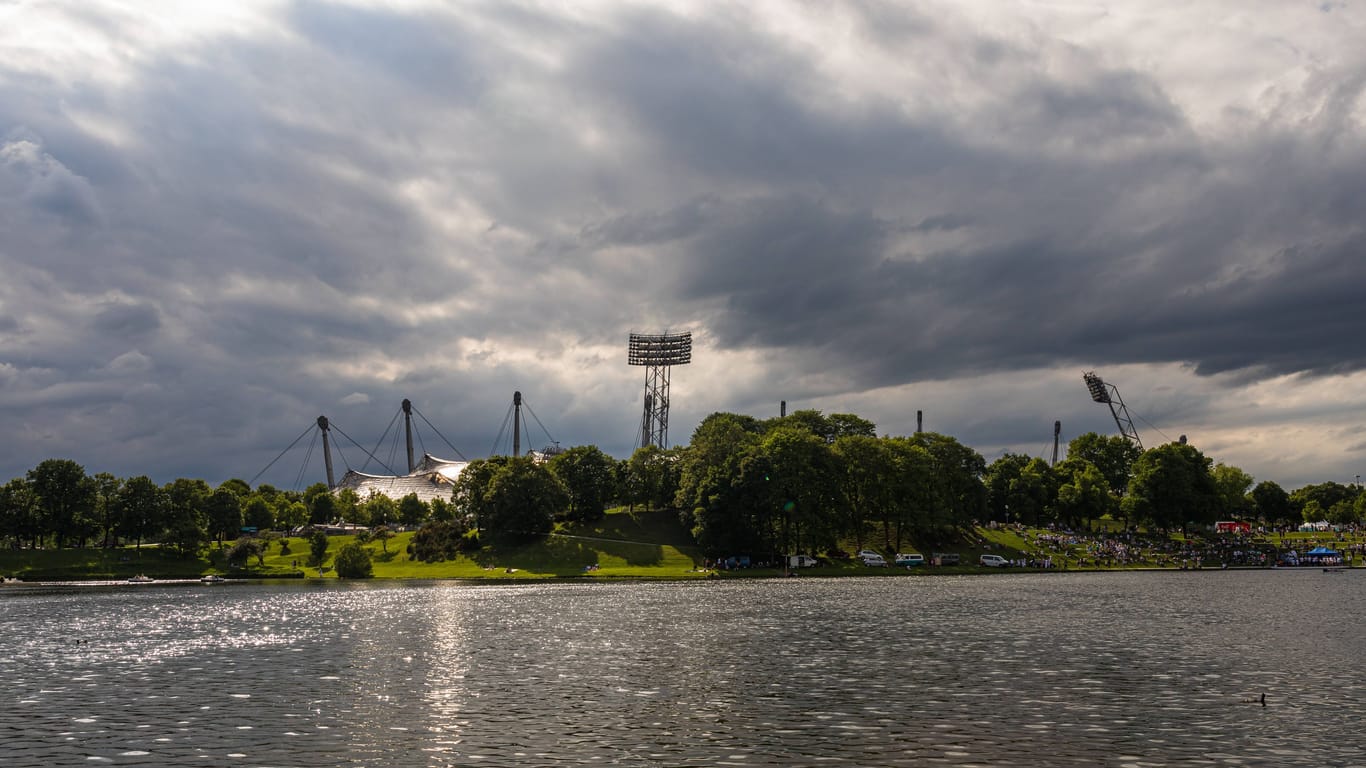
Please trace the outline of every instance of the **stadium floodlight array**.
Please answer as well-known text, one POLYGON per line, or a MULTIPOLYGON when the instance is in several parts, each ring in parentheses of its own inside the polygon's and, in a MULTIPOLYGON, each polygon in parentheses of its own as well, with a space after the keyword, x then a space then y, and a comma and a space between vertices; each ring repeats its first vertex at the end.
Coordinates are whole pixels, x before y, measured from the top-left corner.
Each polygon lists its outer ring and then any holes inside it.
POLYGON ((691 332, 651 334, 631 333, 629 337, 628 354, 628 364, 647 368, 641 430, 641 446, 654 445, 662 449, 668 448, 668 422, 670 366, 690 363, 692 347, 691 332))

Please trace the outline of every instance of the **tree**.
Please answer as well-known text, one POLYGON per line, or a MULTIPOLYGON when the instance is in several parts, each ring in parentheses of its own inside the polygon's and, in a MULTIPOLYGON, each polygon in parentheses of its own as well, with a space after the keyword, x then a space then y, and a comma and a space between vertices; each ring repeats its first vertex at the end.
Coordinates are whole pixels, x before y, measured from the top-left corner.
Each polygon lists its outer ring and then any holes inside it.
POLYGON ((1118 498, 1111 494, 1108 482, 1097 467, 1084 459, 1071 457, 1055 466, 1055 472, 1062 481, 1058 488, 1056 505, 1059 518, 1072 528, 1079 528, 1084 521, 1099 519, 1118 510, 1118 498))
POLYGON ((680 508, 680 521, 690 529, 699 546, 710 555, 719 556, 746 552, 761 544, 758 532, 765 526, 759 517, 770 513, 768 509, 755 508, 745 502, 744 497, 750 493, 750 485, 763 475, 753 465, 755 461, 754 453, 760 443, 762 427, 756 419, 745 415, 717 412, 706 417, 694 431, 691 443, 681 456, 680 480, 674 506, 680 508))
POLYGON ((484 495, 484 509, 480 533, 496 546, 545 535, 552 529, 555 516, 567 508, 569 502, 568 493, 560 482, 543 466, 526 457, 513 457, 494 474, 484 495))
POLYGON ((322 530, 316 530, 309 536, 310 554, 308 562, 308 566, 321 569, 328 559, 327 551, 329 543, 329 538, 322 530))
POLYGON ((373 574, 373 567, 370 552, 362 545, 355 542, 349 542, 341 547, 335 558, 334 566, 338 576, 342 578, 371 578, 373 574))
POLYGON ((117 530, 124 539, 133 539, 139 549, 144 540, 158 535, 166 526, 168 510, 168 501, 164 491, 145 475, 128 479, 117 494, 118 520, 117 530))
POLYGON ((863 549, 868 527, 873 521, 882 523, 884 543, 890 546, 895 515, 890 488, 893 472, 893 458, 889 444, 876 438, 861 434, 847 434, 837 438, 830 448, 838 465, 838 483, 840 506, 843 512, 842 532, 853 537, 856 549, 863 549))
MULTIPOLYGON (((258 492, 248 498, 242 510, 242 522, 244 526, 261 530, 266 530, 275 526, 275 517, 270 502, 258 492)), ((293 526, 285 526, 292 530, 293 526)))
POLYGON ((167 510, 166 528, 163 541, 175 547, 182 557, 197 554, 209 541, 206 507, 211 490, 205 481, 197 479, 179 478, 166 486, 167 510))
POLYGON ((455 508, 449 501, 440 497, 432 499, 429 503, 430 511, 430 518, 432 521, 447 522, 454 520, 455 516, 455 508))
POLYGON ((362 503, 355 490, 348 488, 344 488, 334 493, 334 513, 338 519, 351 522, 360 525, 368 525, 368 520, 360 519, 358 509, 362 503))
POLYGON ((894 549, 899 551, 904 537, 932 534, 936 508, 940 508, 940 489, 935 477, 935 459, 924 446, 903 437, 886 439, 892 467, 887 490, 892 508, 894 549))
POLYGON ((40 529, 39 525, 36 499, 27 480, 23 478, 15 478, 0 488, 0 539, 9 537, 17 549, 23 541, 28 541, 30 547, 36 547, 40 529))
POLYGON ((454 559, 461 547, 467 530, 455 521, 436 520, 423 525, 414 535, 411 542, 411 558, 423 562, 434 562, 454 559))
POLYGON ((258 530, 265 530, 269 528, 279 527, 287 531, 292 531, 306 525, 309 519, 308 510, 304 502, 293 502, 282 506, 273 523, 267 522, 266 527, 258 527, 258 530))
MULTIPOLYGON (((1331 481, 1308 485, 1294 491, 1290 496, 1292 504, 1303 514, 1304 507, 1311 501, 1317 502, 1320 509, 1326 512, 1339 502, 1346 501, 1353 502, 1357 493, 1354 488, 1331 481)), ((1319 521, 1324 519, 1322 514, 1312 521, 1319 521)))
POLYGON ((251 494, 251 489, 249 484, 245 481, 238 478, 232 478, 222 482, 216 490, 224 490, 233 494, 238 497, 239 501, 244 500, 251 494))
POLYGON ((387 541, 395 535, 393 530, 386 525, 381 525, 371 529, 370 534, 372 538, 380 540, 385 553, 387 553, 387 541))
POLYGON ((984 458, 974 450, 961 444, 954 437, 932 432, 923 432, 904 438, 913 444, 923 446, 934 461, 933 479, 938 507, 934 510, 928 523, 932 530, 946 533, 957 527, 967 526, 986 515, 986 489, 982 481, 986 466, 984 458))
POLYGON ((833 413, 827 418, 831 431, 832 441, 837 441, 842 437, 849 437, 858 436, 876 438, 876 426, 873 422, 853 414, 839 413, 833 413))
POLYGON ((647 445, 635 450, 619 471, 619 494, 633 511, 637 504, 649 509, 663 509, 672 507, 679 490, 681 448, 663 450, 654 445, 647 445))
POLYGON ((209 533, 214 536, 221 548, 225 537, 237 537, 242 527, 243 518, 241 501, 233 491, 221 485, 206 499, 205 506, 209 533))
POLYGON ((815 436, 825 443, 832 443, 835 438, 836 429, 829 418, 823 415, 820 410, 812 409, 798 409, 785 416, 769 419, 763 425, 762 432, 767 432, 780 427, 796 428, 815 436))
POLYGON ((1118 497, 1126 493, 1134 463, 1143 452, 1128 439, 1122 436, 1103 436, 1093 432, 1089 432, 1075 438, 1069 442, 1067 458, 1078 458, 1089 462, 1099 470, 1106 480, 1110 492, 1118 497))
POLYGON ((1221 508, 1221 501, 1210 470, 1211 461, 1193 446, 1171 443, 1150 449, 1142 454, 1134 464, 1127 497, 1122 504, 1124 512, 1163 530, 1184 529, 1190 524, 1213 524, 1221 508))
POLYGON ((1252 511, 1252 503, 1247 494, 1254 481, 1253 477, 1237 467, 1220 463, 1214 466, 1211 472, 1221 503, 1222 512, 1227 517, 1235 519, 1245 517, 1252 511))
POLYGON ((256 558, 259 565, 264 565, 265 542, 254 536, 244 536, 237 539, 232 547, 228 548, 225 556, 228 564, 245 565, 247 560, 252 557, 256 558))
POLYGON ((603 519, 607 502, 615 496, 617 491, 614 474, 615 462, 595 445, 573 447, 553 457, 548 463, 548 469, 567 490, 569 500, 567 517, 571 520, 582 521, 593 521, 603 519))
POLYGON ((1059 484, 1048 464, 1040 458, 1033 458, 1026 463, 1011 488, 1012 509, 1019 519, 1026 520, 1037 527, 1053 521, 1059 484))
POLYGON ((838 518, 841 474, 838 461, 828 442, 798 430, 782 427, 768 431, 758 449, 768 462, 766 479, 770 508, 773 512, 773 554, 783 556, 805 550, 832 549, 845 529, 838 518))
POLYGON ((117 495, 123 481, 108 472, 101 472, 94 476, 93 481, 95 496, 95 517, 101 537, 103 547, 109 547, 115 545, 114 536, 118 518, 117 503, 117 495))
POLYGON ((27 473, 27 478, 35 497, 43 529, 52 533, 56 547, 60 549, 71 540, 87 538, 93 525, 93 512, 95 504, 95 483, 87 477, 82 466, 71 460, 49 458, 27 473))
POLYGON ((398 506, 391 498, 384 494, 375 492, 370 494, 361 506, 365 511, 365 515, 370 526, 376 526, 387 525, 398 521, 398 506))
POLYGON ((1360 522, 1360 518, 1354 505, 1350 502, 1344 500, 1336 503, 1327 511, 1326 518, 1328 522, 1338 525, 1350 525, 1360 522))
MULTIPOLYGON (((984 482, 987 494, 987 505, 991 520, 1010 522, 1012 495, 1022 472, 1031 459, 1024 454, 1006 453, 986 467, 984 482)), ((1023 520, 1024 505, 1017 502, 1014 508, 1016 523, 1023 520)))
POLYGON ((399 501, 397 511, 397 519, 405 526, 418 527, 430 516, 431 511, 428 505, 417 497, 416 493, 409 493, 399 501))
POLYGON ((1272 481, 1262 481, 1255 486, 1251 493, 1252 504, 1256 515, 1268 525, 1279 526, 1293 525, 1298 522, 1295 510, 1291 503, 1289 494, 1279 485, 1272 481))
POLYGON ((307 487, 304 491, 302 500, 307 510, 308 522, 315 524, 325 524, 337 521, 335 514, 335 500, 326 484, 319 481, 307 487))
POLYGON ((476 529, 481 528, 487 509, 486 495, 493 477, 511 458, 503 456, 495 456, 487 459, 477 459, 470 462, 460 473, 453 485, 452 501, 457 515, 472 522, 476 529))

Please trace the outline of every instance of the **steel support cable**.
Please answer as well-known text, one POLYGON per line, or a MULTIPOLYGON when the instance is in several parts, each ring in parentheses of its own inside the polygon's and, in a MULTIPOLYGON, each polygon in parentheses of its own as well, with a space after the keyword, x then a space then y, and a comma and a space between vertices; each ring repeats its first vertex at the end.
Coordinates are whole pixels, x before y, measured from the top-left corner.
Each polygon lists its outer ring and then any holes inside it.
POLYGON ((311 455, 318 440, 318 434, 322 431, 319 429, 314 434, 312 439, 309 444, 291 490, 297 491, 301 489, 302 483, 311 459, 311 455))
POLYGON ((375 456, 338 427, 335 423, 330 423, 331 430, 336 432, 352 443, 356 447, 366 453, 366 455, 380 464, 392 475, 398 475, 390 467, 384 464, 379 458, 375 456))
POLYGON ((496 437, 492 448, 489 453, 490 456, 499 455, 498 450, 509 423, 512 419, 513 413, 515 406, 509 405, 508 409, 499 431, 496 437))
POLYGON ((1160 434, 1169 442, 1173 442, 1171 438, 1164 432, 1145 418, 1140 413, 1136 416, 1152 429, 1160 434))
MULTIPOLYGON (((388 436, 390 429, 392 429, 397 420, 398 416, 402 413, 402 408, 395 410, 395 414, 391 421, 382 434, 377 442, 374 450, 377 452, 383 444, 384 440, 388 436)), ((366 462, 359 471, 363 472, 368 465, 369 461, 366 462)))
POLYGON ((318 429, 316 422, 307 428, 277 456, 261 470, 253 476, 248 485, 254 485, 256 480, 267 471, 281 458, 299 442, 309 431, 318 429))
MULTIPOLYGON (((530 406, 524 396, 522 403, 523 405, 545 434, 550 444, 557 444, 553 437, 544 426, 530 406)), ((530 442, 529 428, 527 434, 528 442, 530 442)))

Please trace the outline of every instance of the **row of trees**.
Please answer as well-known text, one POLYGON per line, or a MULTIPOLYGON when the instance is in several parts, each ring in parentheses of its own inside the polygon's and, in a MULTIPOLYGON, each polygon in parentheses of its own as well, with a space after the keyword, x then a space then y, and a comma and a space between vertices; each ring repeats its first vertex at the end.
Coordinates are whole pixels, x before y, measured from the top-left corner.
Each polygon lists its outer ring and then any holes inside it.
POLYGON ((334 494, 321 482, 297 493, 231 479, 214 488, 201 480, 180 478, 161 487, 144 476, 120 479, 103 472, 90 477, 75 461, 50 459, 0 488, 0 540, 27 547, 115 546, 154 540, 191 554, 213 540, 237 539, 242 530, 294 529, 305 524, 344 520, 367 526, 445 524, 422 539, 434 553, 471 545, 462 539, 471 528, 494 545, 549 532, 557 520, 593 521, 613 504, 654 509, 674 508, 702 548, 710 554, 814 552, 872 543, 896 551, 908 541, 930 544, 976 522, 994 521, 1079 527, 1106 516, 1165 530, 1224 519, 1257 519, 1278 527, 1309 519, 1351 524, 1366 518, 1366 495, 1357 487, 1324 482, 1288 493, 1271 481, 1258 482, 1237 467, 1214 464, 1191 445, 1167 444, 1143 452, 1124 438, 1086 434, 1070 442, 1067 460, 1052 466, 1038 458, 1008 453, 988 465, 980 454, 947 435, 876 436, 875 425, 859 416, 806 410, 766 421, 735 413, 713 413, 697 427, 688 446, 674 449, 642 448, 625 461, 616 461, 594 446, 573 447, 542 465, 526 458, 497 457, 471 462, 455 484, 451 498, 425 503, 411 495, 398 501, 377 494, 363 500, 347 489, 334 494))

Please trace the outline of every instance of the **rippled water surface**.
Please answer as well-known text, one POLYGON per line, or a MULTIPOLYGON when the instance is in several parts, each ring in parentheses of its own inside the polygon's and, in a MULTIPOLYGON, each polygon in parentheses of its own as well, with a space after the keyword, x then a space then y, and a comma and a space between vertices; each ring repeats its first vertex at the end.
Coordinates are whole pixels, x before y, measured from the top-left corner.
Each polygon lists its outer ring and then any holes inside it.
POLYGON ((12 588, 0 592, 0 766, 98 765, 309 766, 571 765, 690 766, 907 765, 1366 765, 1363 573, 1259 572, 1021 575, 656 584, 492 586, 421 583, 12 588))

